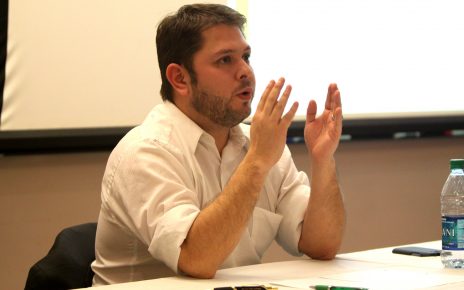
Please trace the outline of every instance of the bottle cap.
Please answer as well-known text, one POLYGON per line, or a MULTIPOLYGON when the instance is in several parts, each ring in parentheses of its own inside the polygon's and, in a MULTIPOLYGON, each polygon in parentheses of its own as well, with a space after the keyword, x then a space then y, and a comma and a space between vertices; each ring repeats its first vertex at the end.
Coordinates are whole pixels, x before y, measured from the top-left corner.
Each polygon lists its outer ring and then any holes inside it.
POLYGON ((464 159, 451 159, 450 162, 450 169, 464 169, 464 159))

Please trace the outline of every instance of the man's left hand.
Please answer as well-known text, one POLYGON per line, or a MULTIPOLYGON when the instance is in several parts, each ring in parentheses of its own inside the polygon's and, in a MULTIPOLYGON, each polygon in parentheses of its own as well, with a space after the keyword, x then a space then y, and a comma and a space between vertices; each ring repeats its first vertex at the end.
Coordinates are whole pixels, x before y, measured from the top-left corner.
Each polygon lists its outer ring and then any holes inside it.
POLYGON ((317 105, 315 101, 311 100, 308 106, 304 134, 306 145, 313 158, 320 160, 327 160, 332 158, 338 146, 342 130, 342 110, 340 93, 336 84, 332 82, 329 86, 324 110, 321 115, 316 118, 317 109, 317 105))

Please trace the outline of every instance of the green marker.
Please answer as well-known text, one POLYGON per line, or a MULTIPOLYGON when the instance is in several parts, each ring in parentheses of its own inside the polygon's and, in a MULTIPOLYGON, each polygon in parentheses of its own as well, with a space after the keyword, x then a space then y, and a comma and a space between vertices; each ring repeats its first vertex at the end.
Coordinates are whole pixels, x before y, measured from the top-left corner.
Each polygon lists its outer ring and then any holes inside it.
POLYGON ((320 285, 316 285, 314 286, 310 286, 311 289, 320 290, 368 290, 368 288, 353 287, 345 286, 336 286, 320 285))

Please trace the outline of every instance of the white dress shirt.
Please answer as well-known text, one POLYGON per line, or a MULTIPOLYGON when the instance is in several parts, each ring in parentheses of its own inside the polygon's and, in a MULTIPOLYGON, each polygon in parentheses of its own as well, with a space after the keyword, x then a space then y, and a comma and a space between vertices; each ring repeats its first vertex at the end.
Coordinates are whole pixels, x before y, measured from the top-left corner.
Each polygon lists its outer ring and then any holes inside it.
MULTIPOLYGON (((231 129, 230 139, 220 156, 213 137, 204 131, 171 103, 166 102, 155 107, 140 126, 135 127, 122 139, 110 155, 103 179, 101 196, 102 202, 98 223, 96 242, 96 259, 91 266, 95 273, 93 286, 164 277, 178 273, 177 265, 181 246, 193 222, 201 210, 214 200, 223 190, 231 176, 247 152, 249 144, 249 125, 241 124, 231 129)), ((225 268, 260 263, 261 257, 274 239, 290 254, 299 255, 298 246, 303 218, 307 206, 310 190, 307 175, 297 170, 286 146, 282 157, 270 171, 259 197, 247 230, 243 234, 237 246, 221 266, 225 268)))

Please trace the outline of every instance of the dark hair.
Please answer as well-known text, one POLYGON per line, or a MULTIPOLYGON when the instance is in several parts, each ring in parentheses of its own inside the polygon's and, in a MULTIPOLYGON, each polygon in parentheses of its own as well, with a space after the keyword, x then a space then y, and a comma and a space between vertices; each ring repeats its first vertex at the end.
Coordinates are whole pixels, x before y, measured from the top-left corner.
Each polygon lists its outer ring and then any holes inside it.
POLYGON ((196 75, 193 69, 193 56, 197 51, 201 49, 203 43, 202 36, 203 31, 213 26, 224 24, 238 27, 243 32, 243 27, 246 22, 246 18, 244 16, 228 6, 217 4, 195 4, 182 6, 175 14, 165 17, 160 23, 157 30, 156 41, 158 61, 161 74, 162 83, 160 92, 163 100, 167 100, 173 102, 172 87, 166 76, 166 70, 169 64, 174 63, 185 66, 190 75, 193 83, 196 83, 196 75))

